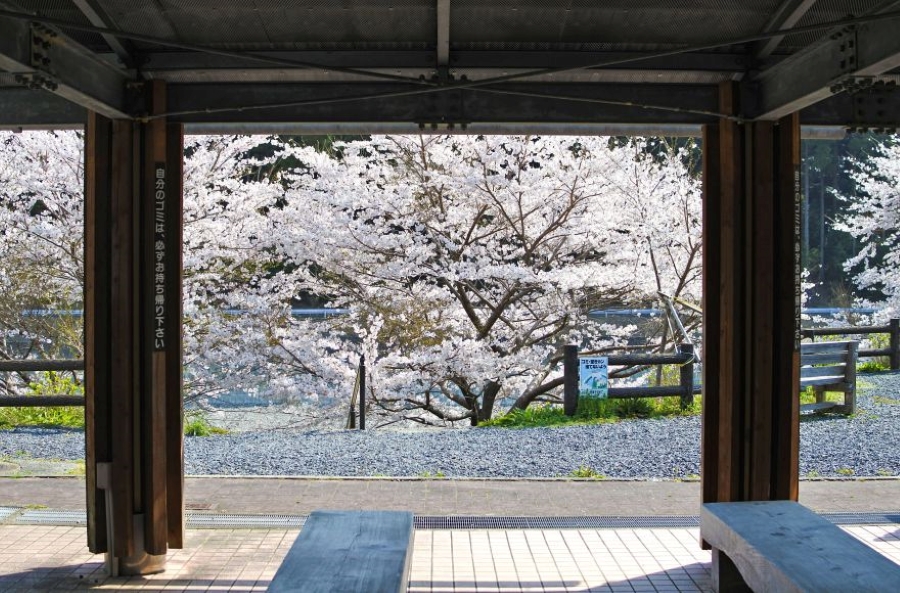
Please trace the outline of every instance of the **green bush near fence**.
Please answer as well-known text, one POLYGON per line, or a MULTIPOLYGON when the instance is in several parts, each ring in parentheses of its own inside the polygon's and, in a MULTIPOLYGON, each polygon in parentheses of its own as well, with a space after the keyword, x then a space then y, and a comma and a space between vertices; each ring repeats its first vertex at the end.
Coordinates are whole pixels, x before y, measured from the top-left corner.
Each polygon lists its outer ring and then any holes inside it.
MULTIPOLYGON (((65 406, 63 407, 28 407, 20 408, 4 407, 0 408, 0 429, 9 429, 26 426, 47 427, 56 427, 84 429, 84 408, 79 406, 65 406)), ((36 373, 37 379, 29 384, 25 396, 56 395, 84 395, 83 385, 68 374, 51 371, 36 373)))
POLYGON ((632 418, 662 418, 666 417, 698 415, 701 410, 700 398, 695 396, 694 403, 685 410, 681 410, 679 397, 611 399, 581 398, 575 416, 566 416, 561 405, 547 404, 532 406, 524 410, 517 409, 479 424, 480 427, 513 428, 571 425, 602 424, 632 418))

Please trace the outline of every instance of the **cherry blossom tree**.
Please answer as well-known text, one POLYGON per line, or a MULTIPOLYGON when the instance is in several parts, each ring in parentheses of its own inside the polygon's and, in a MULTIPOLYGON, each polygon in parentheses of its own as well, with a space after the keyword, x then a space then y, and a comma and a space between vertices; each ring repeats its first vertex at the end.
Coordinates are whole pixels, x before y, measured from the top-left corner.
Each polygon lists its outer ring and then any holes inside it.
MULTIPOLYGON (((78 356, 83 354, 81 319, 71 313, 81 308, 83 280, 83 140, 81 134, 74 132, 26 132, 21 134, 0 133, 0 287, 0 358, 8 359, 26 356, 52 357, 64 354, 78 356), (63 314, 46 315, 51 310, 63 314)), ((28 372, 0 377, 6 388, 30 384, 35 379, 28 372)))
POLYGON ((661 164, 647 157, 639 143, 624 150, 610 150, 608 138, 434 136, 430 137, 390 137, 338 145, 336 155, 285 149, 305 166, 286 175, 286 207, 267 217, 280 230, 278 250, 288 260, 307 263, 294 278, 305 292, 331 297, 331 304, 352 310, 354 331, 370 361, 375 361, 371 395, 380 406, 397 411, 421 410, 444 420, 470 419, 472 423, 491 417, 496 402, 503 398, 521 409, 561 386, 561 345, 574 342, 593 349, 612 345, 615 331, 588 320, 590 310, 642 299, 662 288, 680 294, 696 287, 699 246, 699 195, 696 181, 673 153, 661 164), (646 231, 647 221, 668 220, 657 232, 646 231), (687 236, 672 238, 686 220, 687 236), (650 204, 666 194, 659 213, 650 204), (447 412, 447 401, 459 406, 447 412))
POLYGON ((845 263, 845 268, 853 273, 856 287, 870 296, 864 301, 881 308, 878 317, 884 319, 900 316, 900 138, 894 137, 883 143, 865 160, 851 160, 849 164, 850 174, 856 186, 856 196, 841 196, 846 205, 845 214, 835 225, 836 229, 850 233, 860 245, 859 252, 845 263))
MULTIPOLYGON (((317 149, 276 138, 188 137, 185 154, 185 355, 189 394, 200 395, 235 389, 270 396, 274 390, 323 404, 348 396, 358 355, 366 354, 371 370, 369 397, 382 409, 421 421, 484 421, 501 400, 519 409, 559 391, 561 345, 573 342, 592 349, 611 347, 628 328, 606 328, 587 317, 592 309, 656 300, 657 290, 699 300, 699 186, 680 152, 652 147, 643 139, 619 147, 603 138, 496 137, 382 137, 317 149), (291 316, 290 304, 311 297, 350 313, 312 321, 291 316)), ((49 135, 0 136, 10 149, 0 181, 5 228, 0 249, 9 264, 0 273, 59 277, 55 283, 22 276, 21 287, 41 286, 53 298, 11 301, 10 311, 27 302, 43 307, 78 306, 83 283, 81 268, 81 136, 75 132, 49 135), (55 145, 63 166, 45 167, 53 173, 19 173, 48 159, 47 150, 55 145), (40 222, 49 225, 35 244, 24 239, 40 222)))

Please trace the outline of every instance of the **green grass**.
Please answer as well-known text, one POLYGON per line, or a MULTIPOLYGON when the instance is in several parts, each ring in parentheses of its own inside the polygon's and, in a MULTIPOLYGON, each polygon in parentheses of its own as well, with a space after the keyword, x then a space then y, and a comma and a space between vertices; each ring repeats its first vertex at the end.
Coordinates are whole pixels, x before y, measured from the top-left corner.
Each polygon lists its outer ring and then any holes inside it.
POLYGON ((842 476, 853 476, 855 473, 853 469, 845 467, 843 467, 836 470, 837 473, 842 476))
POLYGON ((66 475, 77 476, 86 476, 86 466, 84 460, 76 460, 74 467, 66 472, 66 475))
MULTIPOLYGON (((0 408, 0 429, 10 429, 26 426, 75 428, 84 429, 84 408, 79 406, 65 407, 28 407, 18 408, 6 407, 0 408)), ((75 381, 71 377, 57 372, 50 371, 37 374, 38 380, 30 384, 27 389, 26 396, 54 395, 84 395, 83 385, 75 381)))
POLYGON ((680 409, 680 397, 664 397, 658 398, 605 399, 582 399, 574 416, 565 416, 562 406, 550 404, 535 405, 523 410, 518 409, 479 424, 482 427, 509 428, 544 427, 551 426, 600 424, 614 422, 627 418, 661 418, 665 417, 699 415, 701 409, 700 398, 695 396, 693 405, 685 410, 680 409))
POLYGON ((441 471, 439 470, 435 472, 427 471, 418 474, 418 477, 428 479, 442 479, 447 476, 441 471))
POLYGON ((889 370, 889 366, 877 360, 873 360, 869 361, 865 361, 857 364, 857 372, 881 372, 889 370))
POLYGON ((191 436, 204 437, 208 436, 229 433, 226 429, 220 428, 212 425, 201 411, 185 412, 184 423, 184 436, 191 436))
POLYGON ((605 475, 598 472, 589 466, 584 465, 580 465, 577 469, 573 470, 569 475, 571 477, 583 479, 591 479, 600 480, 607 479, 605 475))

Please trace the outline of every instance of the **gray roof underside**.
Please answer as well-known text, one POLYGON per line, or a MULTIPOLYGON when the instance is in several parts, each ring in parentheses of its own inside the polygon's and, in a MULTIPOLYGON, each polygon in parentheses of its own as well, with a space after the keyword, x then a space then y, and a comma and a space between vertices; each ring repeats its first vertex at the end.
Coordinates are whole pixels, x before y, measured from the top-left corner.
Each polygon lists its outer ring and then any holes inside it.
MULTIPOLYGON (((218 0, 0 0, 0 8, 146 37, 139 39, 55 26, 81 48, 122 71, 129 80, 161 79, 189 94, 198 85, 315 84, 388 84, 353 72, 335 72, 332 67, 361 69, 407 77, 431 79, 445 65, 452 76, 477 80, 538 69, 567 68, 565 72, 545 72, 528 80, 530 84, 667 85, 716 85, 726 80, 744 81, 811 52, 835 31, 829 30, 807 31, 778 38, 764 47, 764 42, 728 43, 773 30, 835 22, 850 16, 900 10, 900 3, 883 0, 461 0, 268 0, 225 2, 218 0), (295 67, 175 47, 171 43, 235 52, 261 52, 324 67, 295 67), (572 66, 704 45, 704 50, 659 59, 578 70, 572 66)), ((13 73, 19 71, 0 60, 0 91, 21 86, 13 73)), ((896 79, 894 66, 876 73, 885 80, 896 79)), ((280 121, 291 114, 273 114, 270 121, 280 121)), ((840 117, 821 115, 817 124, 840 117)))

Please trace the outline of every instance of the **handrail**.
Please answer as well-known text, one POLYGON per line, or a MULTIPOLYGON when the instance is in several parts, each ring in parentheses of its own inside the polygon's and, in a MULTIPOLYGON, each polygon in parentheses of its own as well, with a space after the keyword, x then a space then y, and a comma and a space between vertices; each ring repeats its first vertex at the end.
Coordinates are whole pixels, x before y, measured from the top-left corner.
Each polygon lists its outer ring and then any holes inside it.
POLYGON ((81 359, 59 360, 46 360, 24 359, 22 360, 4 360, 0 361, 0 372, 59 371, 80 371, 85 369, 85 361, 81 359))
POLYGON ((900 370, 900 319, 895 318, 889 320, 888 325, 880 326, 852 326, 825 328, 809 328, 801 330, 801 335, 814 341, 816 336, 849 335, 868 335, 880 333, 889 335, 889 347, 882 349, 871 349, 859 350, 858 357, 863 358, 885 356, 889 357, 891 370, 900 370))
MULTIPOLYGON (((0 396, 0 407, 52 407, 85 406, 85 396, 67 394, 40 394, 38 395, 14 395, 0 396)), ((85 361, 81 359, 56 360, 21 359, 23 360, 0 360, 0 372, 81 371, 85 369, 85 361)))
MULTIPOLYGON (((619 355, 613 354, 606 356, 608 364, 613 366, 628 365, 653 365, 676 364, 680 366, 679 385, 643 387, 608 387, 608 398, 613 399, 670 396, 677 396, 681 398, 681 406, 684 410, 693 403, 693 397, 697 390, 693 382, 693 370, 696 359, 693 346, 689 344, 679 344, 677 352, 665 354, 635 355, 631 354, 619 355)), ((578 392, 579 354, 577 346, 569 345, 564 347, 565 352, 563 368, 564 372, 564 407, 566 415, 572 416, 577 412, 578 392)))

